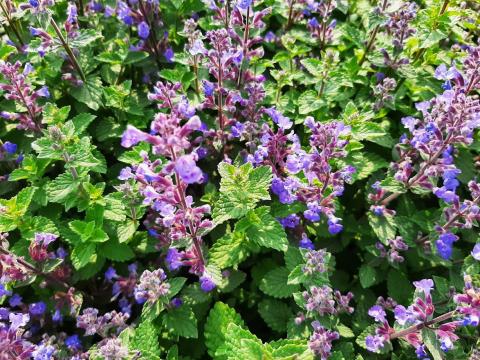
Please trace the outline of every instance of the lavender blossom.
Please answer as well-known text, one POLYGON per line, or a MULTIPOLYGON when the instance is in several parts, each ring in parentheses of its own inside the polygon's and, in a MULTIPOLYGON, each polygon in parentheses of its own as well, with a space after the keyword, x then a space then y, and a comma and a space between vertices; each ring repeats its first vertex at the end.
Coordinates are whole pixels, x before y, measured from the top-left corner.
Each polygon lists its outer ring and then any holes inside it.
POLYGON ((165 282, 166 276, 162 269, 158 269, 152 272, 148 270, 145 270, 140 277, 139 282, 135 289, 135 298, 137 302, 141 304, 145 302, 152 304, 162 297, 169 293, 170 285, 169 283, 165 282))

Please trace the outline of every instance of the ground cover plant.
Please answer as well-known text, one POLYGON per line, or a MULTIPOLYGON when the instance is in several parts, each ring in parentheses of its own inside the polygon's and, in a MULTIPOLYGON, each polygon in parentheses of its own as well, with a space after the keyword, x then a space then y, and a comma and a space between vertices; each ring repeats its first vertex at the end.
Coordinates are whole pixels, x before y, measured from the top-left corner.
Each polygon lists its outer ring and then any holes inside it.
POLYGON ((480 4, 474 0, 262 0, 0 0, 0 359, 389 359, 479 359, 480 287, 480 185, 479 181, 480 125, 480 4))

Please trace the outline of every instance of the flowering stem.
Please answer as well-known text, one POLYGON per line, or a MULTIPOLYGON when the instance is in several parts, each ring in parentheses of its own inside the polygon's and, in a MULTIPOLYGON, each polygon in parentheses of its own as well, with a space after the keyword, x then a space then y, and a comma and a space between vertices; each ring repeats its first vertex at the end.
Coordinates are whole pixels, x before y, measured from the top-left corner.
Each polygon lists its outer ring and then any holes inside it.
MULTIPOLYGON (((441 228, 442 231, 446 231, 459 217, 463 216, 463 214, 470 212, 473 205, 477 205, 480 201, 480 196, 476 198, 475 198, 472 203, 467 208, 462 211, 461 210, 456 213, 448 222, 444 224, 441 228)), ((429 236, 427 235, 423 237, 416 241, 417 243, 421 244, 427 241, 429 236)))
POLYGON ((161 66, 160 61, 160 56, 158 52, 157 44, 158 44, 156 37, 154 28, 150 21, 149 16, 148 18, 147 13, 143 0, 139 0, 139 3, 140 9, 145 20, 150 29, 151 37, 149 33, 149 35, 148 39, 150 43, 156 59, 155 60, 159 69, 160 69, 161 66))
MULTIPOLYGON (((199 238, 197 235, 197 231, 195 228, 190 218, 188 224, 189 229, 192 239, 193 243, 202 265, 204 265, 205 261, 199 238)), ((180 199, 180 204, 182 207, 184 212, 187 213, 187 208, 188 208, 185 196, 184 189, 182 185, 180 177, 176 168, 174 172, 175 177, 175 181, 177 189, 177 193, 180 199)), ((173 149, 174 148, 170 148, 170 153, 173 161, 176 162, 176 155, 173 149)))
POLYGON ((12 80, 12 83, 15 87, 17 91, 17 92, 21 98, 23 104, 26 108, 33 123, 35 124, 36 128, 35 130, 37 131, 41 131, 41 126, 36 123, 36 117, 34 112, 28 104, 26 100, 20 87, 16 81, 12 80))
POLYGON ((222 60, 220 54, 220 49, 217 49, 217 51, 218 57, 217 55, 218 63, 218 116, 218 120, 220 129, 222 133, 222 140, 223 138, 223 132, 224 128, 223 117, 223 95, 222 91, 223 85, 223 77, 222 60))
POLYGON ((295 4, 296 1, 295 0, 291 0, 290 4, 289 2, 289 8, 288 19, 285 30, 291 29, 290 28, 292 24, 293 18, 293 8, 295 4))
POLYGON ((72 50, 68 44, 61 31, 54 19, 52 17, 51 22, 51 24, 53 28, 69 57, 73 65, 76 69, 80 76, 83 82, 86 83, 87 80, 83 71, 74 54, 72 50))
POLYGON ((22 39, 18 30, 14 24, 7 9, 4 6, 4 2, 2 1, 4 0, 0 1, 0 7, 2 8, 2 12, 3 12, 9 24, 11 29, 14 33, 18 40, 18 41, 22 48, 25 44, 22 39))
MULTIPOLYGON (((366 59, 366 57, 368 53, 372 48, 377 34, 380 28, 380 24, 379 24, 377 25, 376 25, 370 37, 364 52, 360 61, 359 62, 359 68, 360 68, 366 59)), ((388 4, 388 0, 384 0, 384 1, 382 5, 382 12, 385 11, 388 4)))
MULTIPOLYGON (((246 14, 245 27, 243 41, 243 53, 242 60, 240 66, 237 82, 237 89, 240 89, 242 78, 242 69, 244 61, 247 55, 248 49, 248 45, 247 45, 249 33, 249 29, 250 5, 247 9, 246 14)), ((253 1, 252 3, 251 7, 252 5, 253 7, 253 1)))
POLYGON ((418 332, 420 330, 424 328, 449 319, 453 317, 455 314, 455 310, 453 310, 437 317, 429 321, 420 324, 414 325, 403 330, 396 332, 391 335, 390 336, 390 340, 392 340, 398 338, 404 337, 412 333, 418 332))
POLYGON ((22 258, 15 255, 8 250, 1 246, 0 247, 0 253, 1 253, 14 258, 18 263, 33 273, 44 277, 51 281, 56 283, 67 289, 71 288, 68 284, 47 273, 45 273, 35 267, 22 258))
POLYGON ((193 70, 194 68, 195 80, 195 90, 198 96, 200 93, 199 85, 198 72, 198 64, 197 55, 194 55, 193 60, 194 58, 193 70))

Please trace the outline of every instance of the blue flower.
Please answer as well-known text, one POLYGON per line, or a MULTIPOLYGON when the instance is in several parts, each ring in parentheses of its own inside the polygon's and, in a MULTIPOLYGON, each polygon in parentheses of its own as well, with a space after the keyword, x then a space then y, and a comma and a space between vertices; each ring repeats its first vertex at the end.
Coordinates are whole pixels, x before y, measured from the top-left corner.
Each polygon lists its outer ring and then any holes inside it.
POLYGON ((458 240, 458 236, 455 235, 451 233, 447 232, 448 233, 441 234, 436 242, 437 251, 442 258, 446 260, 450 259, 451 256, 453 251, 453 243, 458 240))
POLYGON ((44 302, 40 301, 40 302, 33 303, 29 305, 29 311, 31 315, 36 316, 41 316, 45 313, 46 309, 46 305, 44 302))
POLYGON ((147 39, 149 35, 150 31, 150 29, 148 25, 145 21, 142 21, 138 26, 138 33, 139 37, 143 39, 147 39))
POLYGON ((81 348, 82 346, 81 340, 80 340, 79 336, 75 334, 75 335, 70 336, 65 339, 65 345, 70 349, 74 349, 76 350, 81 348))
POLYGON ((216 285, 211 278, 207 275, 204 275, 200 277, 200 284, 201 290, 205 292, 209 292, 213 290, 216 286, 216 285))
POLYGON ((172 63, 174 59, 174 52, 172 48, 170 47, 168 47, 163 54, 168 63, 172 63))

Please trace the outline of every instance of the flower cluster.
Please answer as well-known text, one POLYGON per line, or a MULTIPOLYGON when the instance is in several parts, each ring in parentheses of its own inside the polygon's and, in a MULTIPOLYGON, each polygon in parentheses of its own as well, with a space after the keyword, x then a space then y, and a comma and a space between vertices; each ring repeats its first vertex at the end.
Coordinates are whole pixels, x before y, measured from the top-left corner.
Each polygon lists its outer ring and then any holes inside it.
POLYGON ((104 10, 105 16, 109 17, 115 14, 122 23, 130 27, 136 27, 136 32, 140 40, 136 45, 130 48, 136 51, 144 50, 148 52, 159 62, 161 53, 167 62, 172 62, 174 58, 174 53, 168 41, 168 32, 164 32, 160 38, 158 35, 157 29, 164 27, 160 16, 159 0, 147 1, 138 1, 132 2, 117 0, 115 9, 107 5, 104 10))
POLYGON ((353 312, 353 308, 348 305, 354 294, 350 293, 344 296, 337 291, 334 292, 329 286, 324 285, 323 287, 311 286, 309 291, 304 291, 302 295, 305 302, 305 309, 310 313, 316 313, 321 316, 337 314, 342 312, 351 313, 353 312))
POLYGON ((388 240, 388 248, 383 244, 379 242, 376 243, 375 246, 380 252, 380 257, 387 258, 389 262, 396 263, 400 263, 404 261, 404 257, 400 255, 400 251, 401 252, 408 250, 408 245, 404 242, 402 237, 398 236, 396 238, 388 240))
POLYGON ((341 337, 338 332, 327 330, 317 321, 312 322, 313 332, 309 339, 308 345, 311 350, 323 360, 327 359, 329 356, 332 348, 332 344, 331 344, 333 340, 337 340, 341 337))
POLYGON ((382 303, 374 306, 367 312, 380 326, 376 328, 375 335, 366 336, 366 348, 373 352, 378 352, 391 340, 399 338, 404 340, 416 349, 417 357, 421 359, 428 358, 421 329, 428 328, 440 343, 441 349, 445 352, 451 351, 459 337, 455 332, 462 326, 479 326, 479 306, 478 299, 479 293, 478 289, 472 285, 471 279, 468 275, 465 279, 465 286, 464 293, 455 295, 454 300, 457 305, 456 309, 441 315, 434 317, 435 309, 431 294, 434 284, 432 280, 426 279, 412 283, 416 288, 415 297, 412 304, 406 308, 402 305, 395 305, 393 313, 397 326, 391 327, 387 319, 386 308, 382 303), (459 320, 452 319, 459 314, 464 318, 459 320))
POLYGON ((33 67, 28 63, 24 66, 19 62, 11 63, 0 60, 0 72, 7 83, 0 83, 0 90, 5 91, 4 95, 5 99, 17 102, 22 105, 24 110, 13 112, 2 111, 0 114, 1 117, 8 120, 17 122, 19 129, 31 131, 41 131, 41 120, 42 106, 38 103, 38 99, 43 97, 46 98, 51 97, 48 88, 44 86, 36 90, 29 80, 28 75, 33 71, 33 67))
POLYGON ((312 117, 307 117, 305 123, 312 132, 309 142, 311 149, 308 153, 302 149, 298 136, 291 132, 285 132, 292 127, 293 122, 273 108, 264 110, 279 127, 276 133, 267 124, 262 127, 261 143, 253 155, 249 155, 247 159, 257 165, 267 165, 271 166, 275 175, 271 187, 273 193, 277 195, 281 203, 288 204, 298 201, 305 203, 308 209, 303 212, 304 219, 314 222, 319 222, 322 213, 327 217, 328 229, 331 234, 338 234, 343 228, 339 218, 335 217, 335 198, 343 194, 345 182, 350 181, 355 169, 350 165, 336 171, 332 169, 331 160, 343 158, 347 153, 343 150, 349 141, 343 139, 349 132, 349 128, 338 122, 324 123, 315 122, 312 117), (306 183, 299 179, 300 173, 306 179, 306 183))
POLYGON ((140 303, 148 302, 152 304, 152 303, 156 302, 159 298, 168 294, 170 289, 170 284, 164 280, 166 280, 166 275, 162 269, 158 269, 152 272, 148 270, 145 270, 140 277, 139 282, 134 290, 134 295, 137 302, 140 303))
MULTIPOLYGON (((440 66, 436 71, 435 78, 445 80, 443 93, 429 101, 417 103, 415 108, 422 113, 423 118, 419 119, 411 116, 402 118, 402 124, 410 131, 410 136, 405 135, 401 136, 401 143, 397 146, 399 160, 392 164, 395 179, 407 188, 419 188, 434 192, 436 196, 447 202, 453 202, 455 191, 459 184, 456 178, 459 172, 453 161, 453 154, 456 145, 467 145, 473 142, 473 133, 480 125, 477 110, 479 101, 471 92, 480 86, 480 70, 477 65, 480 58, 480 48, 472 48, 463 63, 462 73, 454 67, 448 69, 444 66, 440 66), (436 187, 435 179, 443 178, 443 187, 436 187)), ((380 201, 379 205, 386 205, 399 195, 391 194, 380 201)))
POLYGON ((306 2, 308 12, 312 17, 307 20, 307 27, 313 36, 319 40, 320 48, 321 50, 332 41, 333 35, 333 31, 336 26, 336 19, 330 20, 332 13, 337 6, 337 2, 334 0, 325 0, 327 1, 311 2, 306 2), (314 15, 318 12, 318 18, 314 15))
POLYGON ((133 179, 139 183, 139 189, 144 198, 143 204, 150 205, 153 215, 147 225, 150 229, 150 234, 159 238, 168 235, 169 239, 176 241, 187 238, 191 244, 184 255, 189 258, 190 271, 200 276, 204 273, 205 263, 201 247, 201 233, 212 226, 211 221, 202 218, 211 211, 208 205, 193 207, 193 197, 185 193, 189 184, 200 183, 204 181, 203 171, 195 164, 199 157, 199 147, 196 152, 192 147, 189 136, 196 131, 201 131, 203 124, 186 98, 176 96, 181 84, 171 84, 158 82, 154 89, 154 93, 149 94, 149 99, 158 101, 161 109, 165 108, 169 109, 170 113, 158 113, 151 125, 150 135, 129 125, 122 138, 122 146, 131 147, 141 141, 149 142, 153 146, 152 151, 154 155, 164 156, 168 161, 162 164, 159 160, 151 161, 145 153, 143 163, 132 169, 128 167, 122 170, 119 178, 126 181, 133 179))
MULTIPOLYGON (((471 196, 471 200, 460 201, 459 196, 456 195, 453 189, 451 196, 449 195, 448 201, 449 205, 444 209, 443 214, 446 223, 442 226, 436 226, 435 230, 438 232, 438 238, 435 243, 439 255, 445 259, 451 259, 453 248, 453 243, 458 240, 458 236, 451 232, 454 229, 470 229, 476 221, 480 220, 480 211, 479 207, 480 197, 480 185, 474 181, 470 181, 468 185, 471 196)), ((450 185, 445 185, 449 180, 445 180, 444 187, 450 185)), ((435 193, 437 194, 442 189, 437 189, 435 193)), ((455 189, 458 184, 454 185, 455 189)), ((452 181, 456 182, 456 178, 452 181)), ((450 192, 450 190, 446 190, 446 192, 450 192)))

